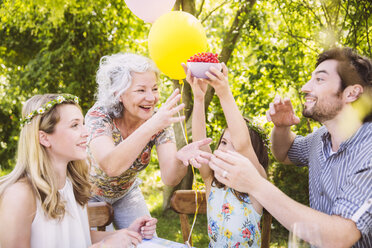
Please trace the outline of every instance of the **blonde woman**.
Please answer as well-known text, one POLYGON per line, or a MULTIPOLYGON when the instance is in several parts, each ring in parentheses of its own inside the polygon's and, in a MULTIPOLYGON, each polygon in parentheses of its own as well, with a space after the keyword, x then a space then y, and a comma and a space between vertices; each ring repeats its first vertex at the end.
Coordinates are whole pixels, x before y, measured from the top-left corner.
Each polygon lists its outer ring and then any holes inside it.
POLYGON ((84 125, 84 118, 78 103, 78 97, 66 94, 61 95, 51 94, 34 96, 25 103, 22 113, 23 117, 18 149, 17 163, 13 171, 8 175, 0 178, 0 247, 64 247, 109 247, 113 245, 117 247, 129 247, 140 242, 142 237, 151 238, 156 228, 156 219, 146 216, 139 218, 132 223, 129 228, 114 232, 108 232, 90 231, 87 217, 86 204, 90 196, 90 185, 88 181, 88 168, 85 162, 86 156, 86 142, 88 134, 84 125))

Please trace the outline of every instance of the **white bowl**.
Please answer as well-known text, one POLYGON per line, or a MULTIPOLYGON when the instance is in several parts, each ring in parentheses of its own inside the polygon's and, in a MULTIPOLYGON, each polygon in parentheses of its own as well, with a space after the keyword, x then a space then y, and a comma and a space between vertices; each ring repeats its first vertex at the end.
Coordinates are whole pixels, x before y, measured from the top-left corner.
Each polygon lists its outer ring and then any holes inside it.
POLYGON ((199 78, 208 79, 208 78, 205 74, 205 73, 210 70, 208 69, 212 66, 216 68, 220 71, 221 71, 222 67, 221 63, 216 63, 198 62, 187 62, 187 66, 190 70, 191 72, 194 77, 199 78))

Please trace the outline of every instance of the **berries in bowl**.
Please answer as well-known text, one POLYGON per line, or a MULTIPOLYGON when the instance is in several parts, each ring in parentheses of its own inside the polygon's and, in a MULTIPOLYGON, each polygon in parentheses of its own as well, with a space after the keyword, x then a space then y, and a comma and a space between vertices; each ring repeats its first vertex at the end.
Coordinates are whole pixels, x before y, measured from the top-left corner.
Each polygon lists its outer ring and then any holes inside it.
POLYGON ((218 59, 218 55, 217 53, 213 54, 215 53, 205 52, 207 53, 198 53, 191 57, 187 61, 187 66, 190 70, 193 76, 197 78, 201 78, 208 79, 208 78, 205 74, 209 69, 212 66, 216 68, 220 71, 222 68, 222 66, 218 59))

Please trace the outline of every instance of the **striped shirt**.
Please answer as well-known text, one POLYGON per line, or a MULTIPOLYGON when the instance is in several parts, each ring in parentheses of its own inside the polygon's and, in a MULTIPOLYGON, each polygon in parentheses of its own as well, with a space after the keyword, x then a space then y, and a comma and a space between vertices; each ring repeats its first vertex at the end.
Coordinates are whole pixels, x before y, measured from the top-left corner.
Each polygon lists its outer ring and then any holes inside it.
MULTIPOLYGON (((322 127, 305 137, 297 136, 288 153, 289 159, 295 164, 309 167, 309 193, 310 207, 314 209, 330 215, 338 215, 350 220, 362 205, 372 198, 372 122, 363 124, 353 136, 341 144, 337 152, 331 152, 331 137, 325 126, 322 127)), ((362 238, 352 247, 372 247, 372 210, 370 205, 367 209, 364 204, 365 210, 355 222, 358 229, 362 233, 362 238)))

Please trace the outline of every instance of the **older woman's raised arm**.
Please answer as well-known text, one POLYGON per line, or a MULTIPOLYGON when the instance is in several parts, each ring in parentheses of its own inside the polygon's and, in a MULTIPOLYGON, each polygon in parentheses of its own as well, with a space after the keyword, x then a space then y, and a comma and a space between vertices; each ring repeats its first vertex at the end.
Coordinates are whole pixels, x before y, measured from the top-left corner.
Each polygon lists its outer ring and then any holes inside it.
POLYGON ((157 113, 139 127, 131 134, 119 144, 116 147, 112 137, 107 135, 102 135, 91 140, 89 147, 94 158, 107 175, 111 177, 120 175, 130 167, 154 134, 162 130, 175 122, 182 121, 185 116, 177 117, 172 117, 184 107, 184 104, 175 106, 180 98, 179 90, 177 88, 162 106, 157 113))

